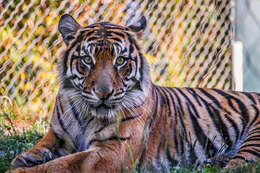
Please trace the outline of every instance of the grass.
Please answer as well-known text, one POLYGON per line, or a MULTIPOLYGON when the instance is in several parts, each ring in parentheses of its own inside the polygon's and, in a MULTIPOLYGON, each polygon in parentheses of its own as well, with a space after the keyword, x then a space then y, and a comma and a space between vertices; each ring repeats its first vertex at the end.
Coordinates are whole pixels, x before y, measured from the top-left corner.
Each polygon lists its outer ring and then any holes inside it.
POLYGON ((260 173, 260 163, 245 163, 239 166, 225 169, 218 167, 212 167, 194 168, 179 168, 171 170, 171 173, 260 173))
POLYGON ((20 128, 19 133, 15 126, 12 120, 10 119, 14 118, 12 114, 8 114, 1 112, 0 113, 0 173, 3 173, 8 170, 12 168, 11 166, 11 162, 14 157, 19 154, 26 151, 34 146, 43 135, 44 132, 46 128, 46 123, 43 123, 40 125, 37 123, 31 127, 27 129, 21 129, 20 128))
MULTIPOLYGON (((8 170, 12 169, 11 164, 12 159, 17 155, 33 147, 37 142, 41 138, 45 132, 48 126, 47 122, 41 122, 32 126, 31 128, 27 129, 23 129, 22 131, 18 132, 12 120, 17 116, 1 112, 0 113, 0 173, 3 173, 8 170)), ((171 169, 171 173, 260 173, 260 162, 258 163, 245 163, 237 167, 229 168, 230 169, 225 169, 218 167, 213 167, 191 168, 180 168, 176 167, 171 169)))

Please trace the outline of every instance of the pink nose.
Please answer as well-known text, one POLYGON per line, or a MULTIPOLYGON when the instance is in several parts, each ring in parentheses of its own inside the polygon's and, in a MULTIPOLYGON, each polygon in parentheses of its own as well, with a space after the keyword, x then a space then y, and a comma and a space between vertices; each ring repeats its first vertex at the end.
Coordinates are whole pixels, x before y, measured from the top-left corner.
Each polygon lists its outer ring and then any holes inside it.
POLYGON ((99 88, 95 88, 94 91, 100 99, 104 100, 107 99, 111 94, 112 96, 113 90, 113 89, 106 87, 101 87, 99 88))

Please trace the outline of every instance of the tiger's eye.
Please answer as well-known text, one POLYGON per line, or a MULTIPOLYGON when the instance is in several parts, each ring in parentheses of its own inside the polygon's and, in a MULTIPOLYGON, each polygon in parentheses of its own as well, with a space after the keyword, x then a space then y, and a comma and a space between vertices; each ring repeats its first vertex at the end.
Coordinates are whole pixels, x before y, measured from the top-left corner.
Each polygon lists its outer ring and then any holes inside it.
POLYGON ((90 64, 92 63, 92 58, 89 56, 85 56, 83 59, 85 63, 90 64))
POLYGON ((125 62, 125 58, 121 56, 119 56, 116 60, 116 65, 121 65, 125 62))

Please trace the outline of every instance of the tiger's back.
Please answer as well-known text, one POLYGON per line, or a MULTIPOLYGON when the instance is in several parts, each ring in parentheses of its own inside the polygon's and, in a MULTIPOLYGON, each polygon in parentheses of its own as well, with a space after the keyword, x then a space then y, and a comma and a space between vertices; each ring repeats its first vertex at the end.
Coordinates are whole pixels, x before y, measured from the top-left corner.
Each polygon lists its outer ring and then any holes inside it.
POLYGON ((154 168, 167 168, 178 165, 183 166, 190 166, 196 164, 219 164, 222 166, 242 163, 244 160, 259 161, 260 134, 260 119, 259 115, 260 107, 260 94, 254 93, 239 92, 218 90, 217 89, 171 88, 153 86, 154 113, 150 125, 150 135, 147 152, 142 157, 143 162, 151 160, 150 166, 154 168))

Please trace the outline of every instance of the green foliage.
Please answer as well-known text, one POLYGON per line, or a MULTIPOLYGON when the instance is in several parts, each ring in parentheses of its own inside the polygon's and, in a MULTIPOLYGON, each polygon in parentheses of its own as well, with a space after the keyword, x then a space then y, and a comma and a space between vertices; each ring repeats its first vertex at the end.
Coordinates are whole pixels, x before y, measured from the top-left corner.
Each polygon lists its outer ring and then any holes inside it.
POLYGON ((39 133, 39 129, 36 129, 36 125, 29 130, 25 130, 21 133, 16 133, 13 126, 7 123, 7 122, 1 115, 0 117, 0 173, 2 173, 6 171, 11 168, 11 162, 14 157, 19 154, 26 151, 34 146, 37 142, 42 136, 42 135, 43 134, 39 133))
POLYGON ((175 168, 171 170, 171 173, 256 173, 260 172, 260 162, 257 163, 243 163, 242 165, 235 167, 228 168, 212 167, 192 168, 175 168))

